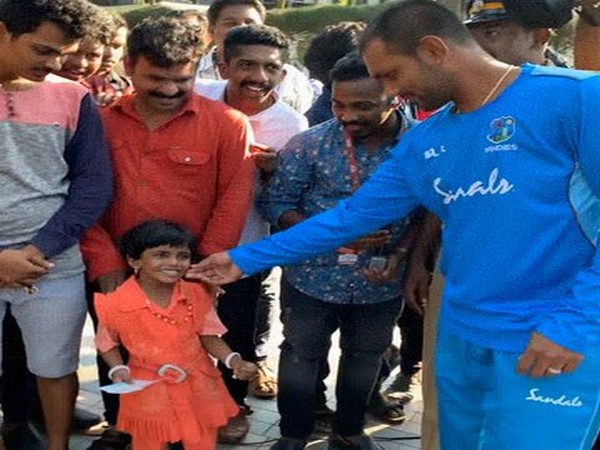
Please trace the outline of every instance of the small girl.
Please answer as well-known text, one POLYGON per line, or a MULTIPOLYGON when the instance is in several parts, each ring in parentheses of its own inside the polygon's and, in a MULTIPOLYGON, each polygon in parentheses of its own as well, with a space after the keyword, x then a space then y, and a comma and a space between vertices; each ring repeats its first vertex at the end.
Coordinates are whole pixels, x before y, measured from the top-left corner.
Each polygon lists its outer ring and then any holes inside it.
POLYGON ((131 383, 135 380, 159 380, 140 391, 121 395, 117 428, 132 434, 134 450, 164 450, 169 442, 182 441, 186 450, 215 450, 217 429, 238 413, 238 407, 230 397, 210 355, 216 358, 232 369, 237 379, 250 379, 256 372, 256 365, 243 360, 238 353, 234 353, 218 336, 226 331, 216 315, 211 297, 204 286, 181 280, 191 263, 194 238, 187 230, 175 223, 162 220, 151 220, 135 227, 120 238, 121 250, 135 274, 113 293, 96 295, 95 304, 100 324, 95 344, 111 369, 109 375, 113 381, 131 383), (120 343, 130 352, 129 365, 124 365, 118 347, 120 343))

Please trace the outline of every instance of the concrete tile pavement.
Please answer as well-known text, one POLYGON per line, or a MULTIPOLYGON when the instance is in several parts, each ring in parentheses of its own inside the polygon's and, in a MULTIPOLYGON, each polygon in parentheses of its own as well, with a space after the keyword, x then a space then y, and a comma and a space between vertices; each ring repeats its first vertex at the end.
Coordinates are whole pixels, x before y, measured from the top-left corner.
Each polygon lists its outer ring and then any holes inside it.
MULTIPOLYGON (((406 407, 407 419, 402 425, 390 426, 370 419, 367 428, 367 432, 372 435, 385 450, 415 450, 421 448, 421 442, 419 438, 422 409, 422 397, 420 391, 420 385, 415 385, 415 399, 406 407)), ((272 444, 279 436, 277 404, 275 400, 265 400, 250 398, 248 402, 251 406, 254 412, 249 418, 251 425, 251 431, 244 441, 238 445, 219 445, 218 450, 268 450, 272 444)), ((81 354, 81 360, 79 372, 81 387, 78 404, 101 415, 103 409, 95 369, 95 352, 93 342, 93 332, 91 323, 87 323, 84 331, 81 354)), ((331 375, 326 381, 328 388, 329 406, 335 409, 334 386, 339 352, 336 336, 334 336, 334 344, 330 353, 331 375)), ((281 338, 281 327, 277 324, 272 331, 272 337, 269 343, 272 367, 276 368, 276 360, 278 353, 277 346, 281 338)), ((78 435, 72 435, 70 446, 71 450, 86 450, 94 438, 78 435)), ((314 435, 306 449, 315 450, 327 449, 326 436, 314 435)), ((396 334, 395 341, 400 340, 396 334)))

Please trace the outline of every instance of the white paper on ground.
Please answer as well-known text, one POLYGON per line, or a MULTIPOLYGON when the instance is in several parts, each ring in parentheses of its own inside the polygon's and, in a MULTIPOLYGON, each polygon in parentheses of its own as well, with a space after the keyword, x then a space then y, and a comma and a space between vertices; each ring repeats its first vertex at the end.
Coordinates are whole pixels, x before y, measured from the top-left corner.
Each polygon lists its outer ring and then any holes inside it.
POLYGON ((100 390, 112 394, 124 394, 136 392, 142 390, 147 387, 162 380, 143 380, 135 379, 131 384, 123 382, 114 383, 112 384, 100 387, 100 390))

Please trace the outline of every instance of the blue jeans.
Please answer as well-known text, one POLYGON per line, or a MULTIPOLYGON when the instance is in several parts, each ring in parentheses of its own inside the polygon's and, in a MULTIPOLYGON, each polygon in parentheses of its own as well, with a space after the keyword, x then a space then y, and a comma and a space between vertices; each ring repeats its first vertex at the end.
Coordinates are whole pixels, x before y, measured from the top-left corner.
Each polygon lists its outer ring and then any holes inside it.
POLYGON ((590 338, 585 359, 574 372, 551 377, 534 378, 516 373, 519 353, 497 351, 467 342, 446 329, 445 325, 440 321, 436 350, 436 378, 438 390, 439 419, 441 450, 590 450, 600 425, 600 388, 597 377, 600 370, 600 346, 590 338))
POLYGON ((319 371, 322 363, 327 357, 332 334, 339 329, 341 354, 336 387, 337 409, 333 425, 334 432, 345 437, 362 434, 367 403, 381 364, 381 356, 391 342, 393 329, 401 308, 400 298, 373 304, 352 305, 327 303, 303 294, 283 280, 281 293, 284 321, 284 341, 281 347, 279 367, 279 383, 278 406, 281 417, 280 427, 282 437, 305 439, 312 433, 314 424, 315 393, 319 371))

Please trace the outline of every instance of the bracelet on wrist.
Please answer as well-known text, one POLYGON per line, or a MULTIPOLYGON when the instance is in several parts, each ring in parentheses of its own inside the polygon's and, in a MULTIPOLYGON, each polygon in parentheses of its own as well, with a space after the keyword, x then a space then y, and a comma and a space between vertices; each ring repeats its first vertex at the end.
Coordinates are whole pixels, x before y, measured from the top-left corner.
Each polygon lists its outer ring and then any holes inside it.
POLYGON ((117 365, 111 368, 108 372, 108 376, 111 380, 113 379, 113 375, 119 370, 126 370, 129 375, 130 371, 130 368, 126 365, 124 365, 120 364, 122 365, 117 365))
POLYGON ((232 361, 235 356, 236 358, 236 356, 241 358, 241 355, 239 353, 235 352, 231 352, 224 360, 223 362, 225 366, 229 369, 232 369, 231 364, 232 361))

